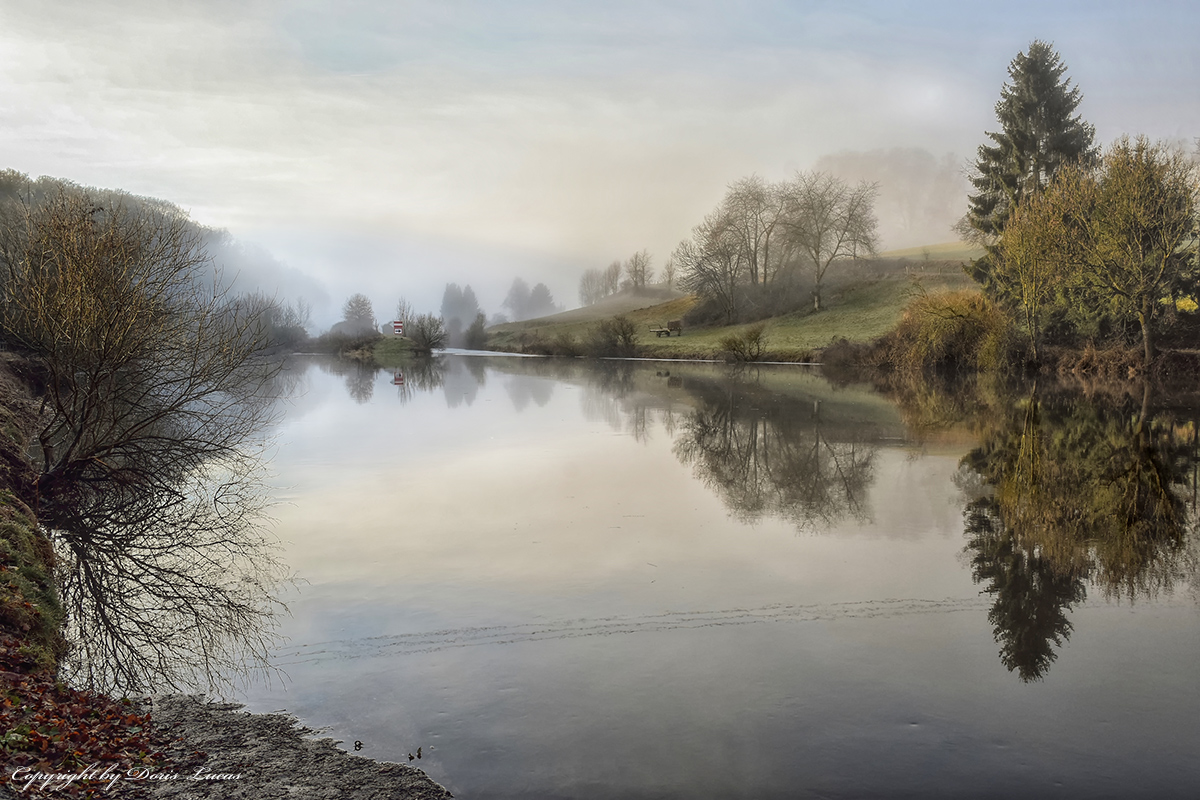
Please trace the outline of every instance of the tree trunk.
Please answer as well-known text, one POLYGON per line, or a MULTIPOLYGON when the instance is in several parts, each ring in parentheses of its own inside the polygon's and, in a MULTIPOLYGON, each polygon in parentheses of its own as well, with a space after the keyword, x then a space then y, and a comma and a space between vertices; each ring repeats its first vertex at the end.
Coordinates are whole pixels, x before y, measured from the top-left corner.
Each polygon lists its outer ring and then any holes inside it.
POLYGON ((1148 373, 1155 354, 1155 349, 1150 321, 1150 302, 1148 298, 1143 298, 1142 307, 1138 314, 1138 318, 1142 329, 1144 350, 1144 366, 1148 373))
POLYGON ((813 308, 814 312, 821 311, 820 294, 819 289, 813 290, 813 308))

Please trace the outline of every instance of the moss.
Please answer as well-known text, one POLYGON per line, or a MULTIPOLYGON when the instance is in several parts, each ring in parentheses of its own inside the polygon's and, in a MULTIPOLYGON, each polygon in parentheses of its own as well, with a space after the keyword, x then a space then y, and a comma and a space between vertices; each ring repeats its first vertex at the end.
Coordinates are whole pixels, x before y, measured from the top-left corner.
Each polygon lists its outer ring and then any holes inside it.
POLYGON ((67 647, 60 631, 65 616, 54 581, 54 556, 49 540, 39 528, 31 511, 6 489, 0 492, 0 566, 0 632, 10 633, 24 642, 23 650, 41 668, 54 670, 67 647))
POLYGON ((28 438, 27 433, 35 419, 30 398, 10 372, 11 363, 0 365, 0 634, 9 634, 21 642, 21 649, 39 669, 54 670, 67 649, 61 630, 65 615, 56 589, 54 554, 50 540, 40 527, 33 511, 21 498, 30 496, 32 470, 25 455, 28 438))

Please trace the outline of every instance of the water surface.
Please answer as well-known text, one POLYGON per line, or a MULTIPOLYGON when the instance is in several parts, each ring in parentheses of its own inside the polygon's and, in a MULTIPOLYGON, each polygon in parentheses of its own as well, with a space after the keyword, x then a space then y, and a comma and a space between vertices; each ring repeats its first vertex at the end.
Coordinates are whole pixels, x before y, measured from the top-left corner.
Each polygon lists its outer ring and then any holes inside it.
POLYGON ((630 798, 1185 796, 1200 780, 1197 672, 1200 649, 1192 516, 1195 426, 1186 408, 1166 409, 1138 395, 1104 406, 1044 390, 1002 397, 974 386, 954 393, 900 386, 888 398, 867 387, 837 386, 794 367, 731 372, 724 366, 455 357, 397 372, 310 363, 284 422, 273 467, 283 502, 275 510, 285 560, 303 581, 288 598, 287 643, 274 655, 287 680, 246 692, 252 710, 287 709, 374 758, 404 761, 422 747, 420 766, 459 797, 630 798), (1103 527, 1125 510, 1149 523, 1103 527), (1110 488, 1107 494, 1064 489, 1090 483, 1110 488))

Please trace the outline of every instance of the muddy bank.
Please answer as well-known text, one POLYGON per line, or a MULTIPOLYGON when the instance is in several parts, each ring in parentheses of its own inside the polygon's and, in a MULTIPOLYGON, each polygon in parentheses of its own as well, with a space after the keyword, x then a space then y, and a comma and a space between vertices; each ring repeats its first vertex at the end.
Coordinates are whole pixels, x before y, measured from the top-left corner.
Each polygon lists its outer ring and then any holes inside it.
POLYGON ((150 786, 152 797, 257 800, 284 798, 291 800, 329 800, 345 798, 372 800, 440 800, 453 795, 412 766, 370 760, 339 750, 331 738, 314 738, 316 732, 302 726, 295 718, 285 714, 250 714, 236 704, 212 702, 193 696, 171 695, 144 700, 143 708, 151 714, 156 734, 172 739, 163 753, 176 767, 178 777, 139 782, 150 786), (197 773, 206 779, 195 780, 197 773))

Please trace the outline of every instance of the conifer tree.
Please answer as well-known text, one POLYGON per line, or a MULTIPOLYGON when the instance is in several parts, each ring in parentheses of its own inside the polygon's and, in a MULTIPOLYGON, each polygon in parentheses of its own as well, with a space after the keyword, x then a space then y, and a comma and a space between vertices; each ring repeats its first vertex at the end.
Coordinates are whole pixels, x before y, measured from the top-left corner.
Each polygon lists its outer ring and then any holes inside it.
POLYGON ((975 192, 968 197, 969 208, 964 222, 988 247, 989 253, 974 264, 975 278, 986 285, 998 256, 994 248, 1002 234, 1012 211, 1026 197, 1041 191, 1064 165, 1075 163, 1088 165, 1096 159, 1098 151, 1094 144, 1094 127, 1074 113, 1082 98, 1080 90, 1066 76, 1066 66, 1049 43, 1035 39, 1024 53, 1019 53, 1009 65, 1010 82, 1005 83, 995 109, 1002 131, 986 133, 992 144, 980 145, 972 182, 975 192))

